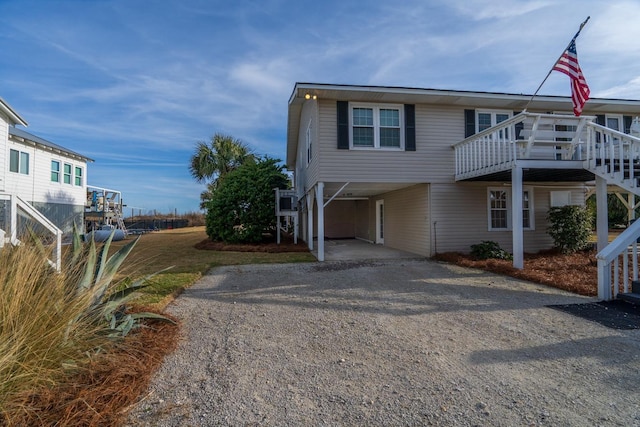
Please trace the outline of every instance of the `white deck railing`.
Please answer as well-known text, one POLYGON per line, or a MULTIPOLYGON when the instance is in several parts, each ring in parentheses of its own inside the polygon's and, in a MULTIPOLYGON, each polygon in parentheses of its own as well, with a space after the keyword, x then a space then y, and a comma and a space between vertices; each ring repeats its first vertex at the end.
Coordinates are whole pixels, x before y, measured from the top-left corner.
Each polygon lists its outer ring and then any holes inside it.
POLYGON ((598 272, 598 298, 604 300, 609 300, 617 297, 621 284, 623 293, 631 292, 629 284, 630 280, 638 280, 638 245, 637 241, 640 234, 640 221, 636 221, 631 225, 615 239, 596 255, 598 272), (631 263, 632 271, 629 271, 629 263, 631 263), (622 261, 622 269, 620 266, 620 261, 622 261))
MULTIPOLYGON (((592 116, 577 117, 564 115, 527 113, 523 112, 499 124, 467 138, 454 145, 455 155, 455 180, 475 178, 512 169, 518 160, 539 160, 539 163, 529 162, 527 167, 553 168, 562 169, 569 166, 574 169, 576 164, 606 181, 608 185, 615 185, 635 195, 640 195, 640 138, 617 131, 595 123, 592 116), (574 161, 570 165, 567 160, 574 161)), ((598 271, 598 298, 608 300, 616 297, 619 291, 629 292, 629 280, 638 280, 638 254, 637 241, 640 236, 640 221, 636 221, 597 255, 598 271)))
POLYGON ((47 218, 30 204, 16 195, 0 193, 0 200, 8 201, 9 214, 8 219, 2 234, 7 243, 16 245, 20 243, 19 237, 21 233, 27 233, 29 227, 42 239, 42 243, 46 245, 51 244, 53 248, 54 259, 49 261, 59 272, 61 268, 61 253, 62 231, 47 218), (33 227, 33 225, 37 225, 37 230, 33 227))

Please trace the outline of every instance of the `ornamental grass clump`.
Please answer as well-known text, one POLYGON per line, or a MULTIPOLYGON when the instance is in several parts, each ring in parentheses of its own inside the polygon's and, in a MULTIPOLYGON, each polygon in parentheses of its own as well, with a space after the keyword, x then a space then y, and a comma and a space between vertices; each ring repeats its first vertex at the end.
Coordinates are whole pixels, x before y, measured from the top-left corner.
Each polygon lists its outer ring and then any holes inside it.
MULTIPOLYGON (((129 315, 125 304, 133 291, 143 286, 138 282, 128 284, 113 282, 117 270, 137 241, 131 242, 108 258, 110 238, 99 251, 93 242, 82 246, 79 233, 75 233, 73 246, 68 249, 61 272, 57 272, 46 260, 50 254, 41 244, 24 243, 19 246, 6 246, 0 249, 0 424, 13 425, 12 420, 30 409, 24 403, 29 393, 43 387, 53 387, 65 377, 85 367, 95 355, 108 349, 133 328, 144 314, 129 315)), ((162 317, 152 313, 147 316, 162 317)))

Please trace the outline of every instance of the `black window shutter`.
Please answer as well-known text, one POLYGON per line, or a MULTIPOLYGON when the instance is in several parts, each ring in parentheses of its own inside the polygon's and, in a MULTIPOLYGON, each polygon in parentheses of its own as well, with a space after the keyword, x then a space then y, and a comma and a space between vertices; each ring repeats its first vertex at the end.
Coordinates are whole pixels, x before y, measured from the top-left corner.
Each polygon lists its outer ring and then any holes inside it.
POLYGON ((630 128, 632 124, 633 117, 631 116, 623 116, 623 132, 627 134, 630 134, 630 128))
POLYGON ((404 107, 405 129, 405 151, 416 151, 416 143, 415 120, 415 105, 411 104, 405 104, 404 107))
POLYGON ((337 149, 349 149, 349 109, 347 101, 337 101, 337 149))
POLYGON ((466 109, 464 110, 465 120, 465 138, 475 134, 476 132, 475 114, 475 110, 471 109, 466 109))
MULTIPOLYGON (((515 135, 515 139, 520 139, 520 133, 524 128, 524 124, 523 122, 519 122, 514 125, 515 135)), ((516 111, 518 112, 514 112, 514 116, 520 113, 520 111, 516 111)))

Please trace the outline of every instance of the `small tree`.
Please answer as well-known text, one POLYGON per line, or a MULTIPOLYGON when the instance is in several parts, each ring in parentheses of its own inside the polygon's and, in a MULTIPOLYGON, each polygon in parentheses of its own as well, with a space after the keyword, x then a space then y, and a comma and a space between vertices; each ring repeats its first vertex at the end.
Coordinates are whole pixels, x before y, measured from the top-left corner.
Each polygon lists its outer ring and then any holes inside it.
POLYGON ((265 157, 254 162, 249 162, 228 173, 224 180, 220 181, 218 186, 207 205, 206 231, 210 239, 217 241, 224 241, 234 243, 245 242, 256 243, 262 241, 264 232, 274 230, 276 225, 274 188, 284 189, 288 187, 288 177, 283 171, 283 167, 278 165, 279 160, 265 157))
POLYGON ((554 241, 554 246, 563 253, 574 253, 587 247, 591 233, 591 221, 589 211, 586 207, 569 205, 561 207, 553 207, 549 210, 548 217, 550 224, 548 232, 554 241))

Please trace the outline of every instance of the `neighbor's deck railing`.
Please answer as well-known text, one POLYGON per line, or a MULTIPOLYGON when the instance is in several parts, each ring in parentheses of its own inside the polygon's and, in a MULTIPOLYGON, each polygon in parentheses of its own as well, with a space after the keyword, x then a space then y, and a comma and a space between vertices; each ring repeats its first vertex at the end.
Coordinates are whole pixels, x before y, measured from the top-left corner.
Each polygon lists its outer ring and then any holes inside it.
POLYGON ((61 253, 62 231, 46 217, 31 205, 16 195, 0 193, 0 200, 5 204, 4 215, 4 228, 0 234, 3 239, 0 245, 1 247, 5 243, 10 243, 14 245, 20 244, 19 236, 28 233, 30 229, 40 238, 43 244, 48 245, 53 245, 53 249, 54 259, 49 261, 59 272, 61 268, 61 253))

